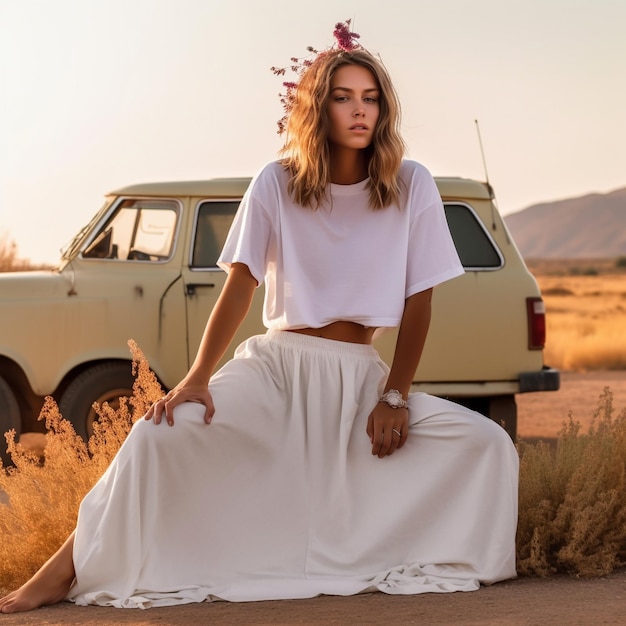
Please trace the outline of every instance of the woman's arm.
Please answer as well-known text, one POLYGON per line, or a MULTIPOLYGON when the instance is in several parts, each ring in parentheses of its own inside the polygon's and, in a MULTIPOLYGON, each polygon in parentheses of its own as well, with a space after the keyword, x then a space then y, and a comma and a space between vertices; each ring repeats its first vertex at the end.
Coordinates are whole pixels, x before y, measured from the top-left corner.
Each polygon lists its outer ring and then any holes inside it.
MULTIPOLYGON (((392 367, 384 390, 397 389, 406 401, 412 383, 414 374, 420 360, 430 324, 432 288, 409 297, 405 302, 405 306, 399 329, 392 367)), ((379 402, 369 417, 367 431, 372 443, 372 453, 380 458, 388 455, 404 445, 408 434, 408 410, 404 408, 393 408, 384 402, 379 402)))
POLYGON ((248 312, 257 283, 246 265, 241 263, 233 263, 223 289, 211 313, 201 341, 197 355, 188 373, 183 380, 162 399, 155 403, 146 414, 145 419, 154 419, 155 424, 160 424, 164 412, 168 424, 173 426, 173 409, 178 405, 187 401, 197 402, 206 405, 205 422, 210 423, 215 410, 208 386, 210 378, 217 364, 223 355, 248 312))

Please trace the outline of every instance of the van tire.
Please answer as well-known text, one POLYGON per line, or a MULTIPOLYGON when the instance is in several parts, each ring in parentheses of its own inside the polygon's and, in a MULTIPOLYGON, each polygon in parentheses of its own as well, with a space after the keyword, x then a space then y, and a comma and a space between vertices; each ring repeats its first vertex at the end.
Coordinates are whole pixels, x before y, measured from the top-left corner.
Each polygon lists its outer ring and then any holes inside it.
POLYGON ((17 441, 21 432, 21 418, 19 404, 14 394, 9 385, 4 378, 0 377, 0 457, 4 466, 11 465, 11 459, 7 452, 7 446, 4 434, 13 428, 16 432, 15 439, 17 441))
POLYGON ((93 423, 99 418, 93 407, 94 403, 101 405, 104 401, 114 408, 119 407, 119 397, 131 397, 134 380, 131 362, 113 361, 96 364, 83 371, 70 382, 60 399, 59 406, 61 415, 72 423, 77 434, 87 441, 93 433, 93 423))

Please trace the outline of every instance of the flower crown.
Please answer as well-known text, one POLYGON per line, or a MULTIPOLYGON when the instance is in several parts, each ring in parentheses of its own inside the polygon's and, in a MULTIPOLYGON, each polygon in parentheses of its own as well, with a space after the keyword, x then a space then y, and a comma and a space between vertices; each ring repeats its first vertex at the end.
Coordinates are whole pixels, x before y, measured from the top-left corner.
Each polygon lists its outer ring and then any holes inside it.
MULTIPOLYGON (((271 71, 278 76, 284 76, 287 70, 294 72, 299 80, 307 69, 319 58, 334 51, 341 50, 348 52, 364 48, 356 40, 361 37, 358 33, 350 31, 351 19, 336 24, 333 33, 336 42, 327 49, 319 51, 311 46, 307 46, 308 57, 292 57, 290 67, 272 67, 271 71)), ((277 123, 279 135, 285 132, 289 115, 295 103, 298 82, 292 81, 283 81, 284 93, 279 94, 285 113, 277 123)))

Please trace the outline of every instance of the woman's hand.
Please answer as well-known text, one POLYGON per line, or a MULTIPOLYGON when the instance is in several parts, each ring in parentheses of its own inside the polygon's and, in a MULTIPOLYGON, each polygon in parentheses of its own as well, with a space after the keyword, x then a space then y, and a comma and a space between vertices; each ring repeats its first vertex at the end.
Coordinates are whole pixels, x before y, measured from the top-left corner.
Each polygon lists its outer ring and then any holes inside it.
POLYGON ((146 414, 144 419, 153 420, 155 424, 160 424, 164 413, 168 425, 173 426, 173 409, 184 402, 195 402, 205 405, 204 421, 209 425, 215 412, 213 401, 208 389, 208 381, 218 362, 231 342, 238 328, 248 312, 257 283, 246 265, 241 263, 233 263, 217 302, 212 311, 205 329, 195 361, 184 379, 164 397, 153 404, 146 414))
MULTIPOLYGON (((432 288, 412 295, 406 299, 397 339, 393 362, 386 384, 386 390, 398 390, 406 400, 411 387, 412 381, 422 353, 431 318, 431 310, 432 288)), ((393 453, 404 445, 408 436, 408 408, 394 408, 383 402, 379 402, 369 417, 367 430, 372 446, 372 454, 382 458, 393 453)))
POLYGON ((372 445, 372 454, 382 458, 393 453, 405 444, 408 434, 408 409, 404 408, 393 408, 384 402, 378 402, 368 419, 367 432, 370 438, 372 445))
POLYGON ((206 407, 205 411, 204 420, 206 424, 210 424, 215 411, 213 401, 206 382, 186 378, 162 398, 153 404, 146 414, 144 418, 148 420, 152 419, 155 425, 159 425, 164 414, 168 425, 173 426, 174 422, 173 413, 175 407, 185 402, 194 402, 202 404, 206 407))

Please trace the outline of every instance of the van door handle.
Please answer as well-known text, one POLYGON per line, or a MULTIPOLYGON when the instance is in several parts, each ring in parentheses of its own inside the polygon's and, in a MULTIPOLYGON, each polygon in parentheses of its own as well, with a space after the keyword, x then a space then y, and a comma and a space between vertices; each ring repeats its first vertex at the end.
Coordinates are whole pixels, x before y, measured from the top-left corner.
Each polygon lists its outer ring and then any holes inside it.
POLYGON ((196 289, 201 288, 214 288, 216 284, 212 283, 191 283, 186 285, 186 292, 187 296, 194 296, 196 293, 196 289))

